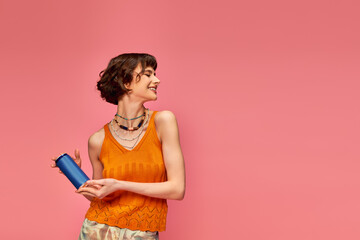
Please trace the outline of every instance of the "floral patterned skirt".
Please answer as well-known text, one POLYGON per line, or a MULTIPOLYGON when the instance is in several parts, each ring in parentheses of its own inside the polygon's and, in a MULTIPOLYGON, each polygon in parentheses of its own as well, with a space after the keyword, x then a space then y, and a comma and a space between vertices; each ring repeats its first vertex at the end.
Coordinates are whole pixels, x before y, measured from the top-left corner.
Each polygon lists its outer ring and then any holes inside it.
POLYGON ((98 223, 94 221, 91 221, 85 218, 81 230, 78 240, 159 240, 159 236, 158 232, 145 231, 135 230, 135 231, 125 228, 121 228, 98 223))

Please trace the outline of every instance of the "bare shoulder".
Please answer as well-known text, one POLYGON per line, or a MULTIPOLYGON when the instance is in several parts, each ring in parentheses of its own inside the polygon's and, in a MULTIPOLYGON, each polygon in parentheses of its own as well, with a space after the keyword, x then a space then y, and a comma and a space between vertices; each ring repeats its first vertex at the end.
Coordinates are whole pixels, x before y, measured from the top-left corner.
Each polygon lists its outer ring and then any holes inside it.
POLYGON ((172 112, 168 110, 163 110, 165 111, 160 111, 155 115, 154 120, 157 127, 161 127, 165 125, 168 125, 177 124, 176 118, 173 112, 172 112))
POLYGON ((178 137, 178 127, 176 118, 174 114, 170 111, 166 110, 167 111, 159 111, 155 116, 154 120, 156 128, 159 138, 159 140, 163 143, 168 141, 168 139, 177 139, 178 137))
POLYGON ((105 137, 105 132, 104 128, 102 128, 90 136, 88 140, 88 144, 89 148, 97 148, 97 149, 101 148, 103 142, 105 137))

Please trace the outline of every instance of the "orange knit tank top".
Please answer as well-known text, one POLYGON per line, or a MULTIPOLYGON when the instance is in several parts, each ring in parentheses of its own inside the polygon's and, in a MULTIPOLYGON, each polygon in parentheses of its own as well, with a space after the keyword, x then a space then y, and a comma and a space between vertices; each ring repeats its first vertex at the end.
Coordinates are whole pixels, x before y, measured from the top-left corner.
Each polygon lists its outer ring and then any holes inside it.
MULTIPOLYGON (((100 156, 100 160, 104 166, 103 173, 103 178, 112 178, 120 180, 138 182, 163 182, 167 180, 164 162, 162 152, 162 147, 157 135, 154 122, 154 117, 157 111, 154 111, 150 119, 149 124, 143 136, 138 144, 131 150, 124 148, 114 137, 109 129, 108 124, 104 125, 105 137, 102 146, 100 156)), ((154 198, 126 191, 117 191, 102 199, 94 198, 91 202, 90 207, 85 216, 87 219, 112 226, 134 230, 149 231, 164 231, 166 226, 167 207, 167 203, 166 199, 154 198)))

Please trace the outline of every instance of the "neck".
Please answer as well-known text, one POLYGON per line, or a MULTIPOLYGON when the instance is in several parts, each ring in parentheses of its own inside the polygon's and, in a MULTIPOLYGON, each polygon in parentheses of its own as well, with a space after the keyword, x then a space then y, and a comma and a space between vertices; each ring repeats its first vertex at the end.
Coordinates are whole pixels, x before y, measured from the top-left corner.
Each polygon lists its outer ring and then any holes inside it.
POLYGON ((117 109, 117 114, 119 114, 121 116, 129 119, 137 117, 144 113, 145 108, 143 105, 143 103, 130 102, 126 102, 126 101, 121 100, 118 102, 117 109))

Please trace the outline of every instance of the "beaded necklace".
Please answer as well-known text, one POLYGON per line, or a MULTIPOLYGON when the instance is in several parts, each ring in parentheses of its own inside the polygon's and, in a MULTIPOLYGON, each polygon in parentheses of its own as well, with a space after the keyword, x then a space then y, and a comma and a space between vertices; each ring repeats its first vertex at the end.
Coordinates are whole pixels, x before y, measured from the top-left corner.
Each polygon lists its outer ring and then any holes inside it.
POLYGON ((114 118, 114 119, 118 126, 124 130, 129 131, 133 131, 137 130, 141 127, 144 122, 144 119, 141 120, 137 127, 127 127, 123 125, 122 125, 118 122, 116 118, 114 118))
POLYGON ((140 116, 133 118, 130 119, 126 118, 123 117, 116 113, 114 117, 118 116, 123 119, 128 120, 133 120, 137 119, 141 117, 143 117, 143 118, 136 127, 128 127, 123 125, 118 122, 116 118, 114 118, 114 119, 118 126, 124 130, 129 131, 133 131, 137 130, 141 127, 144 122, 146 111, 146 110, 149 111, 146 107, 144 113, 140 116))
POLYGON ((145 109, 143 114, 137 117, 129 119, 124 117, 123 117, 117 113, 114 115, 117 116, 123 119, 128 120, 134 120, 139 118, 145 116, 145 110, 147 109, 145 109))
POLYGON ((145 115, 146 119, 146 120, 144 124, 142 125, 140 133, 135 137, 131 139, 124 138, 119 135, 113 126, 113 121, 114 119, 110 121, 110 125, 113 131, 118 138, 125 141, 132 141, 136 139, 135 144, 134 142, 133 146, 126 146, 122 144, 121 145, 126 148, 131 149, 133 149, 136 145, 138 141, 140 136, 142 133, 144 129, 144 127, 147 123, 149 120, 149 110, 146 116, 145 115))

